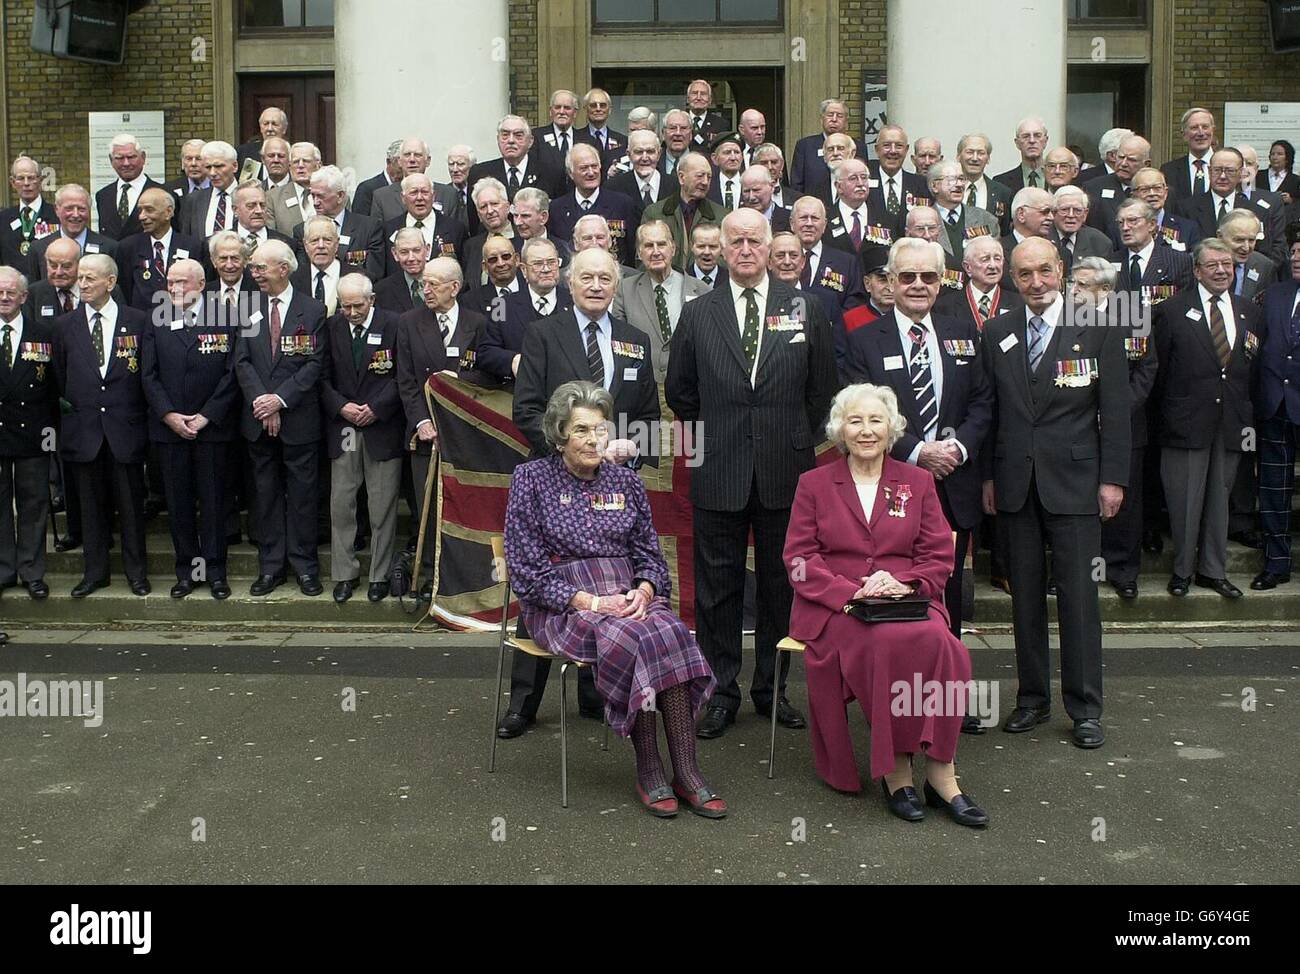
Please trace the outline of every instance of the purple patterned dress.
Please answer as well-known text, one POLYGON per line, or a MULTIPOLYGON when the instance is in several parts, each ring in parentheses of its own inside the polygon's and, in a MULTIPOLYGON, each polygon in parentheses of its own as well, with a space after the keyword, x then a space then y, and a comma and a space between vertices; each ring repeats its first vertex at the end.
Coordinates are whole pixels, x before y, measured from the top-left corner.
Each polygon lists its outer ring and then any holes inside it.
POLYGON ((604 701, 607 724, 622 736, 629 736, 638 710, 653 710, 658 692, 687 683, 696 717, 716 687, 712 672, 689 629, 670 609, 670 577, 651 518, 650 502, 638 475, 627 468, 602 462, 593 481, 573 477, 559 455, 521 464, 514 470, 507 508, 505 536, 507 564, 512 585, 520 600, 522 617, 533 639, 549 652, 594 665, 595 684, 604 701), (657 592, 644 619, 634 620, 570 608, 569 602, 578 590, 602 596, 625 593, 641 580, 649 581, 657 592))

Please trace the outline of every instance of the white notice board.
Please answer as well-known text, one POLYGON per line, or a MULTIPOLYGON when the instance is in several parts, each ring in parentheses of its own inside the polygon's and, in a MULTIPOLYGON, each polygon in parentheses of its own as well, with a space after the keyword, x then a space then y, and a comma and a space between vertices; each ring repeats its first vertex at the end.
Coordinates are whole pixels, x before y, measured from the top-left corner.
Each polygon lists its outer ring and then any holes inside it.
POLYGON ((1268 153, 1271 145, 1275 140, 1284 139, 1300 147, 1300 102, 1226 102, 1224 113, 1223 145, 1249 144, 1254 147, 1259 157, 1261 169, 1268 168, 1268 153))
MULTIPOLYGON (((95 192, 117 179, 109 161, 109 147, 113 138, 120 134, 129 134, 134 136, 146 153, 145 173, 159 182, 165 182, 166 150, 164 111, 88 112, 90 192, 93 198, 95 192)), ((93 227, 98 230, 97 215, 92 207, 93 227)))

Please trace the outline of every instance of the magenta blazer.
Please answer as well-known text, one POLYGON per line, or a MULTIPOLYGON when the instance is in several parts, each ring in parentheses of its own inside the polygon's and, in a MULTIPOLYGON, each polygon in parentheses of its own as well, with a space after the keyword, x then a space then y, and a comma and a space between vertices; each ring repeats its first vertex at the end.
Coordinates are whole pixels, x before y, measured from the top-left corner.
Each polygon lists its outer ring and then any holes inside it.
POLYGON ((886 456, 871 519, 868 524, 846 458, 808 471, 799 478, 783 552, 794 594, 790 620, 790 637, 806 642, 819 638, 829 618, 840 613, 861 584, 861 578, 883 569, 903 583, 919 583, 918 595, 934 599, 931 611, 940 613, 948 625, 942 600, 954 557, 954 542, 930 472, 886 456))

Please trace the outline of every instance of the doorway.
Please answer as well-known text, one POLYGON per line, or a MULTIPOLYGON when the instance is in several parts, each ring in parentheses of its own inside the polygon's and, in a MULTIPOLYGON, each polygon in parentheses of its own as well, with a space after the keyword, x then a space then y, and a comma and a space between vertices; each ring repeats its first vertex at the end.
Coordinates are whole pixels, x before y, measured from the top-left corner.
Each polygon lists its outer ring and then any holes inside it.
POLYGON ((289 142, 310 141, 320 149, 324 164, 336 162, 335 96, 333 75, 276 75, 254 74, 239 76, 240 100, 240 143, 259 136, 258 117, 266 107, 280 107, 289 116, 289 142))

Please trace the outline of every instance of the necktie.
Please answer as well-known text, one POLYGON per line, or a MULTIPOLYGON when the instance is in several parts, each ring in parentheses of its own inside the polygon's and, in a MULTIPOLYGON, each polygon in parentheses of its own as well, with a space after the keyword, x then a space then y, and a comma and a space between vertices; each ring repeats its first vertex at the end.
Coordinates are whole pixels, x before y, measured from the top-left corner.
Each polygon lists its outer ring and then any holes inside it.
POLYGON ((228 307, 233 307, 236 301, 236 289, 233 287, 226 287, 224 290, 224 304, 228 307))
POLYGON ((1066 273, 1068 276, 1073 265, 1073 256, 1074 238, 1072 234, 1066 234, 1062 239, 1062 246, 1065 259, 1065 267, 1066 273))
POLYGON ((537 309, 540 315, 545 315, 548 304, 546 297, 539 297, 536 303, 537 309))
POLYGON ((117 209, 119 219, 123 224, 127 221, 130 212, 129 199, 129 193, 130 185, 124 182, 121 186, 119 199, 117 209))
POLYGON ((249 233, 245 240, 245 253, 246 257, 251 257, 256 250, 259 244, 258 238, 254 233, 249 233))
POLYGON ((165 280, 166 274, 166 262, 161 241, 154 240, 154 267, 157 273, 165 280))
POLYGON ((598 326, 595 321, 589 321, 586 330, 586 346, 588 362, 593 382, 603 387, 605 379, 603 362, 597 340, 598 326))
POLYGON ((364 356, 365 344, 364 340, 365 330, 364 323, 353 326, 352 349, 352 354, 354 362, 354 368, 360 370, 364 356))
POLYGON ((913 323, 908 332, 913 344, 909 352, 909 371, 922 432, 922 438, 929 438, 937 423, 938 410, 926 341, 926 328, 920 323, 913 323))
POLYGON ((979 313, 982 321, 987 319, 991 310, 991 297, 987 294, 983 294, 980 298, 978 304, 979 313))
POLYGON ((568 150, 568 137, 567 132, 562 133, 560 137, 560 152, 562 157, 567 156, 568 150))
POLYGON ((503 298, 507 297, 511 293, 509 287, 501 287, 499 290, 499 296, 503 298))
POLYGON ((1229 344, 1225 324, 1220 306, 1219 298, 1216 296, 1211 300, 1209 308, 1209 317, 1212 341, 1214 348, 1222 369, 1227 368, 1231 354, 1231 348, 1229 344))
POLYGON ((315 286, 314 295, 315 300, 323 304, 326 304, 326 293, 324 284, 325 274, 324 270, 318 270, 315 286))
POLYGON ((71 291, 65 288, 58 291, 61 299, 61 309, 64 314, 69 313, 74 310, 74 306, 71 291))
POLYGON ((607 149, 606 132, 603 128, 596 131, 595 136, 602 150, 607 149))
POLYGON ((664 343, 666 344, 670 341, 672 333, 669 314, 667 306, 665 288, 658 283, 655 287, 655 303, 659 326, 664 343))
POLYGON ((889 190, 886 204, 888 212, 895 214, 900 210, 900 203, 895 186, 894 181, 891 177, 888 181, 889 190))
POLYGON ((699 115, 692 116, 693 120, 693 129, 694 137, 697 139, 701 138, 702 124, 703 117, 699 115))
POLYGON ((1031 332, 1028 347, 1028 361, 1030 372, 1036 372, 1045 352, 1046 346, 1047 327, 1045 322, 1040 316, 1030 316, 1029 323, 1031 332))
POLYGON ((582 199, 579 205, 584 212, 589 210, 592 204, 589 199, 582 199))
POLYGON ((800 276, 800 283, 805 290, 811 286, 812 268, 814 257, 813 252, 809 250, 804 250, 804 266, 800 276))
POLYGON ((968 206, 977 206, 977 193, 975 184, 973 181, 969 186, 967 201, 968 206))
POLYGON ((20 216, 22 231, 22 236, 26 239, 30 239, 33 231, 33 225, 34 221, 32 212, 30 206, 24 205, 21 210, 20 216))
POLYGON ((1205 184, 1204 160, 1200 159, 1193 160, 1195 171, 1193 183, 1193 194, 1204 193, 1206 188, 1205 184))
POLYGON ((273 364, 279 358, 282 321, 279 307, 280 303, 280 298, 271 298, 270 330, 269 334, 272 359, 273 364))
POLYGON ((949 228, 956 228, 958 221, 958 216, 955 210, 950 211, 946 222, 949 228))
POLYGON ((419 306, 422 302, 422 292, 420 280, 413 280, 410 285, 410 289, 413 305, 419 306))
POLYGON ((314 209, 309 192, 305 189, 302 189, 300 199, 300 211, 302 215, 307 216, 314 215, 314 209))
POLYGON ((414 223, 414 228, 422 230, 424 227, 424 223, 422 219, 417 219, 414 223))
POLYGON ((643 185, 642 192, 642 199, 643 205, 647 207, 653 205, 653 199, 650 190, 650 185, 648 181, 643 185))
POLYGON ((1038 180, 1037 171, 1031 170, 1028 174, 1027 183, 1032 188, 1037 188, 1038 184, 1038 180))
POLYGON ((852 215, 852 227, 850 232, 850 236, 854 246, 855 252, 861 248, 862 232, 859 213, 855 210, 852 215))
POLYGON ((515 167, 510 167, 507 182, 508 194, 510 201, 513 201, 514 195, 518 191, 519 187, 518 169, 515 167))
POLYGON ((1142 280, 1142 270, 1139 254, 1132 254, 1130 261, 1129 273, 1130 279, 1130 288, 1134 290, 1140 289, 1142 280))
POLYGON ((727 209, 730 210, 734 208, 734 201, 733 188, 731 180, 727 180, 725 184, 724 204, 727 209))
POLYGON ((1294 309, 1290 324, 1291 328, 1291 344, 1294 345, 1300 341, 1300 303, 1299 301, 1294 309))
POLYGON ((218 202, 213 223, 214 233, 225 229, 226 225, 227 214, 226 210, 227 204, 227 195, 225 191, 221 190, 218 195, 218 202))
POLYGON ((445 346, 450 336, 449 317, 447 313, 438 313, 437 318, 439 325, 440 335, 445 346))
POLYGON ((759 315, 755 288, 745 288, 743 293, 746 303, 744 326, 742 336, 742 346, 752 373, 756 361, 759 337, 759 315))
POLYGON ((1223 197, 1220 202, 1218 213, 1218 218, 1221 222, 1229 210, 1227 199, 1223 197))
POLYGON ((92 326, 91 337, 95 347, 98 366, 102 370, 106 363, 106 357, 103 345, 103 317, 101 313, 95 312, 92 317, 92 326))
POLYGON ((711 275, 706 274, 700 279, 708 286, 712 286, 712 280, 711 275))
POLYGON ((6 371, 10 370, 13 355, 12 336, 13 329, 12 325, 6 322, 3 328, 3 337, 0 341, 0 363, 6 371))

